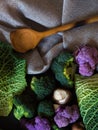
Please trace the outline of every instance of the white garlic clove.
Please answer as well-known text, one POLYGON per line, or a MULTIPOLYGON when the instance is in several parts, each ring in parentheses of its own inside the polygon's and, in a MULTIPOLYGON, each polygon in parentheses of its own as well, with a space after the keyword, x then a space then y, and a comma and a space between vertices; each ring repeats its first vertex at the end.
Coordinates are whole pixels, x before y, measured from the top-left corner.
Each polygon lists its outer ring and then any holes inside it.
POLYGON ((59 88, 55 90, 53 94, 53 97, 54 99, 57 103, 62 105, 67 103, 67 101, 68 103, 71 98, 71 94, 72 95, 70 91, 68 90, 66 90, 59 88))

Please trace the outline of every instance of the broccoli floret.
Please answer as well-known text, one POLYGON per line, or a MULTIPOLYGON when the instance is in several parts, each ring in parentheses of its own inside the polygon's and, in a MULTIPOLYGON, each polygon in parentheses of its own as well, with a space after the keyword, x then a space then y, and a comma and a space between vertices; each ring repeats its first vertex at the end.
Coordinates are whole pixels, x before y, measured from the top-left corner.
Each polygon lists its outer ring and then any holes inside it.
POLYGON ((27 118, 31 118, 35 116, 36 112, 37 104, 33 98, 34 97, 32 97, 29 95, 24 95, 22 94, 20 95, 16 97, 15 97, 13 102, 15 107, 14 110, 14 115, 16 119, 20 120, 23 116, 27 118))
POLYGON ((61 85, 65 86, 69 86, 72 87, 73 85, 73 80, 75 69, 74 59, 72 54, 67 52, 61 52, 53 61, 51 65, 51 68, 53 72, 54 73, 56 78, 61 84, 61 85))
POLYGON ((55 80, 47 76, 42 76, 44 77, 36 78, 38 77, 33 77, 31 83, 31 88, 35 93, 36 94, 38 99, 40 100, 44 99, 44 98, 52 93, 55 87, 55 80))
POLYGON ((52 117, 54 114, 54 109, 52 101, 46 99, 42 101, 41 101, 38 106, 38 114, 39 116, 52 117))

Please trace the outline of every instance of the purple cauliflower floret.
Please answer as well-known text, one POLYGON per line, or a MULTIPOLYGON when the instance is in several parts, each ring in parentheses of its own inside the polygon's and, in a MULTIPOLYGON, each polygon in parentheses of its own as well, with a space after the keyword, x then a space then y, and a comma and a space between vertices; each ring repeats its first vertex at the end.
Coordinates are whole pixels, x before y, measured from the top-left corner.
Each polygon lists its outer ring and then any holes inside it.
POLYGON ((50 130, 51 128, 47 119, 43 118, 42 118, 38 116, 38 117, 35 118, 35 126, 36 130, 50 130))
POLYGON ((25 119, 21 119, 21 121, 20 121, 22 126, 26 128, 28 130, 51 130, 51 127, 48 120, 46 118, 42 118, 38 116, 36 117, 34 118, 36 119, 32 119, 28 121, 25 119))
POLYGON ((27 129, 28 130, 35 130, 34 121, 34 119, 28 120, 24 118, 23 117, 20 121, 20 123, 22 127, 27 129))
POLYGON ((85 46, 83 47, 82 47, 75 51, 75 59, 77 63, 79 66, 79 73, 84 76, 89 76, 93 75, 95 69, 97 64, 98 64, 98 50, 94 47, 85 46))
POLYGON ((71 105, 73 106, 60 107, 57 109, 56 114, 54 117, 54 120, 58 127, 60 128, 68 126, 69 124, 75 122, 79 117, 80 116, 78 107, 76 106, 78 105, 71 105))

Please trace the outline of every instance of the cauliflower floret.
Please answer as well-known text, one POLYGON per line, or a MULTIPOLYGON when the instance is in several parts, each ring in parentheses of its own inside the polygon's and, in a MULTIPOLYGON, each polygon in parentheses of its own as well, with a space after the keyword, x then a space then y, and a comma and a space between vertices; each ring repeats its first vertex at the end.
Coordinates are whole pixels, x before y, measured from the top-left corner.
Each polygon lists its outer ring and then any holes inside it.
POLYGON ((63 108, 64 107, 59 107, 56 112, 56 115, 54 116, 54 120, 58 127, 60 128, 65 127, 71 123, 75 122, 79 117, 80 116, 79 111, 77 105, 73 105, 71 106, 67 106, 63 108))
POLYGON ((97 64, 98 64, 98 51, 95 47, 85 46, 83 47, 82 47, 79 49, 75 51, 75 59, 77 63, 79 66, 79 73, 84 76, 89 76, 93 75, 95 69, 97 64))
POLYGON ((21 125, 27 129, 28 130, 51 130, 51 127, 49 121, 45 118, 43 118, 39 116, 38 116, 33 119, 29 120, 29 121, 24 118, 25 119, 21 119, 21 122, 20 120, 21 125))

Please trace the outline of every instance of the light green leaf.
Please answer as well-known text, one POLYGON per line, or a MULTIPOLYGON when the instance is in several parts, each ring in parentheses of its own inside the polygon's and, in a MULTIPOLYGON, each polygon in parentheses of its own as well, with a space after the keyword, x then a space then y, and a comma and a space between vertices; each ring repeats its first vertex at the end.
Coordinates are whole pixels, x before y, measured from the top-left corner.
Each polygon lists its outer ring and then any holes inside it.
POLYGON ((25 77, 26 73, 25 70, 26 72, 26 64, 25 60, 21 59, 20 58, 16 56, 11 47, 11 46, 5 43, 0 42, 0 116, 9 116, 7 115, 11 112, 13 105, 13 97, 18 94, 23 93, 21 92, 25 89, 26 85, 26 81, 25 77))
POLYGON ((86 129, 87 130, 98 130, 98 74, 96 74, 90 77, 84 77, 77 74, 76 73, 75 80, 75 84, 77 99, 79 104, 81 116, 83 117, 83 121, 85 125, 86 129))

